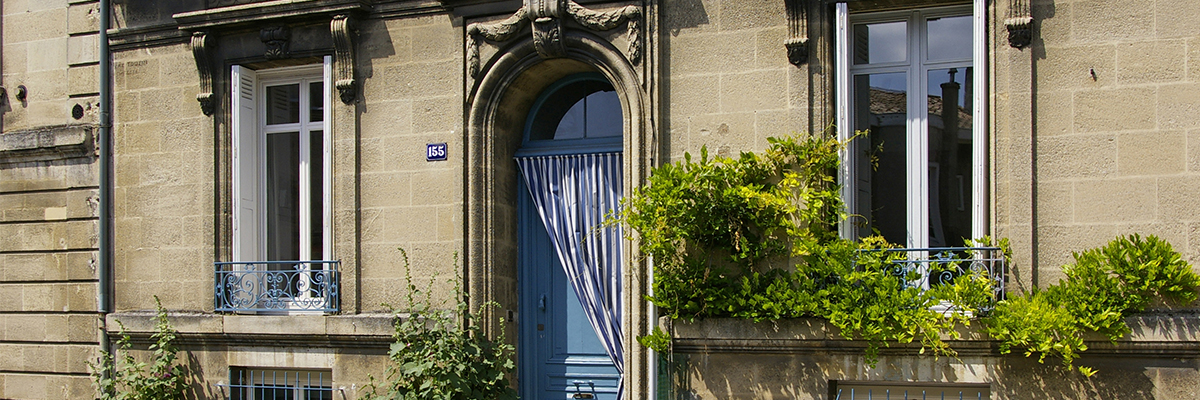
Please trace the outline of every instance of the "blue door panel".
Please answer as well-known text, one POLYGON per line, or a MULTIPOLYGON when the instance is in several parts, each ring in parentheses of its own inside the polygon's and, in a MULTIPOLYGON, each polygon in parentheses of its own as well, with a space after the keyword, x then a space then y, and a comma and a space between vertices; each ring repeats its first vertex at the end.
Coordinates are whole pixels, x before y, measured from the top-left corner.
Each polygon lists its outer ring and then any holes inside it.
POLYGON ((569 283, 523 181, 519 183, 518 228, 519 299, 521 307, 519 314, 519 354, 521 395, 523 399, 571 399, 578 391, 593 394, 595 399, 616 400, 619 376, 616 369, 586 317, 577 295, 569 283))

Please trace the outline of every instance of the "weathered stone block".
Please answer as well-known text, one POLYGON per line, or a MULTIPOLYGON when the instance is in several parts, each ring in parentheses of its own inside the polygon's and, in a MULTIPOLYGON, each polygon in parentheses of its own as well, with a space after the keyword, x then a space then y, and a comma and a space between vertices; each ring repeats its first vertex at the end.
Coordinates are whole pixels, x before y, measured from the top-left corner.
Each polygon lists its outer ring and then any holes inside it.
POLYGON ((1160 40, 1130 43, 1124 43, 1117 45, 1117 82, 1123 85, 1151 83, 1158 83, 1182 81, 1185 75, 1186 42, 1181 40, 1160 40))
POLYGON ((1117 147, 1115 135, 1072 135, 1038 138, 1038 180, 1047 181, 1081 178, 1096 178, 1109 176, 1117 173, 1117 147))
POLYGON ((116 63, 116 72, 115 77, 118 86, 125 89, 132 90, 158 87, 159 71, 158 59, 149 59, 133 60, 116 63))
POLYGON ((719 19, 718 24, 721 31, 762 28, 766 27, 786 25, 785 6, 782 2, 767 0, 742 0, 740 1, 721 1, 718 10, 719 19))
POLYGON ((1045 59, 1038 62, 1037 69, 1038 90, 1077 90, 1112 86, 1116 81, 1116 46, 1109 44, 1059 46, 1045 48, 1045 59), (1091 75, 1095 71, 1095 78, 1091 75))
POLYGON ((1158 178, 1158 191, 1159 221, 1176 221, 1187 222, 1200 221, 1200 215, 1195 211, 1200 209, 1200 199, 1197 195, 1200 191, 1200 176, 1189 174, 1189 175, 1158 178))
POLYGON ((1161 175, 1176 174, 1184 171, 1186 167, 1185 160, 1186 139, 1182 133, 1177 131, 1144 132, 1120 134, 1117 138, 1118 148, 1118 170, 1120 175, 1161 175))
POLYGON ((786 89, 788 85, 785 72, 780 70, 766 70, 762 71, 723 75, 720 80, 721 92, 721 111, 726 112, 751 112, 784 108, 787 103, 786 89))
POLYGON ((1200 103, 1195 99, 1200 99, 1200 83, 1186 83, 1184 84, 1166 85, 1158 87, 1158 98, 1157 105, 1158 125, 1160 129, 1193 129, 1200 128, 1200 103))
POLYGON ((1080 181, 1075 183, 1075 221, 1087 223, 1113 223, 1143 221, 1152 221, 1158 218, 1158 191, 1156 179, 1148 178, 1147 179, 1095 180, 1080 181))
POLYGON ((98 55, 99 47, 98 34, 86 34, 88 35, 72 36, 68 37, 67 42, 67 61, 68 65, 76 65, 96 63, 99 61, 98 55))
MULTIPOLYGON (((1118 89, 1091 90, 1076 92, 1073 100, 1074 114, 1073 122, 1076 130, 1080 132, 1106 132, 1128 130, 1146 130, 1155 128, 1158 116, 1155 107, 1157 92, 1154 88, 1122 88, 1118 89)), ((1160 104, 1159 109, 1168 108, 1160 112, 1169 112, 1170 105, 1160 104)), ((1161 97, 1157 101, 1164 101, 1161 97)))
POLYGON ((68 28, 67 30, 69 34, 75 34, 97 32, 99 28, 99 10, 98 3, 85 3, 81 4, 73 4, 68 6, 67 10, 68 18, 67 22, 68 28))
POLYGON ((1140 39, 1153 37, 1155 31, 1149 27, 1154 27, 1155 7, 1142 6, 1119 0, 1095 0, 1088 3, 1086 12, 1072 13, 1071 17, 1073 38, 1077 41, 1088 42, 1109 42, 1140 39))

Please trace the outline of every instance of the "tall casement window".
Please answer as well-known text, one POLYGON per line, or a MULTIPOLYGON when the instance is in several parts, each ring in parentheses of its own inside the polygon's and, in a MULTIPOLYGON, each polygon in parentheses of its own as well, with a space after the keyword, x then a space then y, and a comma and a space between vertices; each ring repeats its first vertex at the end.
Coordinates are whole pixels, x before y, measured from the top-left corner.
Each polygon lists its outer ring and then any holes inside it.
POLYGON ((331 69, 331 57, 325 57, 324 64, 259 70, 235 65, 232 69, 232 114, 234 231, 233 252, 236 261, 277 261, 322 260, 331 259, 330 166, 330 132, 328 111, 331 69))
POLYGON ((838 126, 841 137, 848 138, 857 130, 870 132, 854 141, 844 156, 844 198, 854 216, 843 226, 843 234, 851 238, 879 234, 891 242, 913 248, 962 246, 964 239, 982 236, 985 228, 986 141, 982 91, 985 81, 977 65, 983 65, 981 4, 974 10, 969 7, 950 7, 871 13, 851 13, 844 2, 837 6, 838 126))

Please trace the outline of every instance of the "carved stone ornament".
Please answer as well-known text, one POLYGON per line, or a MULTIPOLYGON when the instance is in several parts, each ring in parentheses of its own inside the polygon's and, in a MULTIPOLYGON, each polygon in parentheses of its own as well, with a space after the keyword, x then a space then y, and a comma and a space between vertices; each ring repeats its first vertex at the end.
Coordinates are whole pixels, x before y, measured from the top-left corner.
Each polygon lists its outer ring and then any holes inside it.
POLYGON ((355 75, 354 50, 354 20, 348 15, 338 15, 333 17, 331 24, 331 29, 335 50, 335 86, 343 103, 350 104, 356 100, 358 87, 355 75))
POLYGON ((807 33, 807 9, 809 5, 809 0, 785 0, 789 32, 789 37, 784 44, 787 51, 787 56, 790 63, 798 67, 808 61, 808 45, 809 39, 807 33))
POLYGON ((265 57, 270 60, 285 58, 288 54, 288 46, 290 38, 290 29, 285 26, 277 26, 260 29, 260 39, 266 46, 265 57))
POLYGON ((1010 0, 1009 5, 1008 16, 1004 22, 1008 32, 1008 41, 1011 47, 1020 49, 1030 45, 1032 41, 1032 31, 1033 19, 1031 14, 1028 0, 1010 0))
POLYGON ((214 109, 214 93, 212 76, 211 57, 212 50, 207 32, 201 31, 197 31, 192 33, 191 44, 194 58, 199 75, 201 93, 197 94, 197 99, 200 103, 203 114, 207 116, 212 116, 214 109))
POLYGON ((530 22, 535 49, 543 57, 548 58, 561 57, 566 54, 563 25, 561 19, 568 16, 583 27, 596 31, 605 31, 613 29, 623 23, 628 22, 629 47, 628 52, 629 60, 635 65, 640 63, 641 55, 640 25, 641 11, 637 6, 630 5, 619 9, 606 12, 596 12, 583 7, 571 0, 525 0, 524 5, 508 18, 492 24, 474 23, 467 25, 467 37, 468 69, 471 77, 477 77, 480 71, 479 48, 479 38, 494 42, 507 41, 520 31, 524 21, 530 22))

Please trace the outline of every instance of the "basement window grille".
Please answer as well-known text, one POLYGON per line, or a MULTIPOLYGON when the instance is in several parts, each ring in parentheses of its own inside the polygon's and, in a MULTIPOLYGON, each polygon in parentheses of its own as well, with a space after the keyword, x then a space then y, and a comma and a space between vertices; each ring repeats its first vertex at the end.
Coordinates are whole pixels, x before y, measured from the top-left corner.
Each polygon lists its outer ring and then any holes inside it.
POLYGON ((240 368, 230 368, 230 382, 228 386, 230 400, 334 400, 333 389, 331 381, 331 372, 327 370, 284 370, 240 368))

